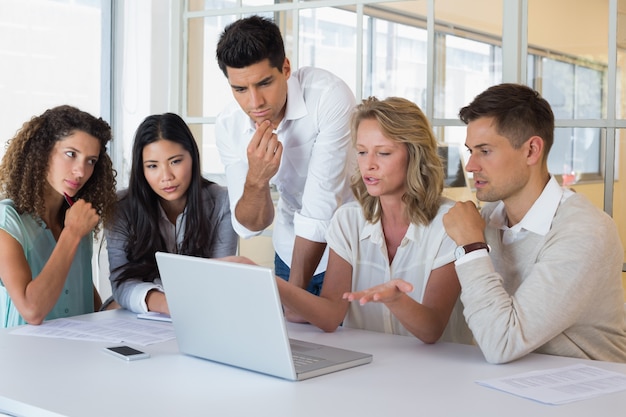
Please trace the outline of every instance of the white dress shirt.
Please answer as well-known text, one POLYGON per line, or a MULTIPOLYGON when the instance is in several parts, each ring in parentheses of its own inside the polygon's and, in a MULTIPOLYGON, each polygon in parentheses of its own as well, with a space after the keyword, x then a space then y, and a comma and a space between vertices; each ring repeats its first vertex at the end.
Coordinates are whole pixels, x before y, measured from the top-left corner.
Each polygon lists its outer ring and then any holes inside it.
MULTIPOLYGON (((293 248, 296 235, 315 242, 325 242, 325 232, 336 209, 342 204, 353 199, 349 179, 356 169, 356 160, 350 138, 350 117, 355 105, 353 93, 342 80, 325 70, 306 67, 293 72, 288 80, 288 92, 285 116, 277 128, 277 135, 284 148, 279 170, 269 183, 276 185, 279 197, 274 221, 273 236, 274 250, 287 265, 291 265, 293 248)), ((216 122, 216 138, 218 150, 225 169, 230 202, 233 227, 241 237, 248 238, 263 232, 248 230, 235 219, 235 207, 242 195, 248 168, 246 149, 256 129, 254 121, 243 111, 237 103, 233 102, 218 115, 216 122)), ((322 273, 327 266, 327 249, 315 273, 322 273)))
MULTIPOLYGON (((331 249, 352 266, 352 282, 351 291, 361 291, 397 278, 402 279, 412 284, 415 289, 408 295, 418 302, 422 301, 431 271, 452 262, 454 258, 455 242, 446 234, 442 219, 443 215, 451 208, 454 202, 445 199, 434 219, 427 226, 411 224, 401 242, 394 258, 390 265, 383 231, 380 221, 373 224, 366 221, 360 205, 355 201, 343 206, 337 210, 327 234, 328 245, 331 249)), ((383 303, 369 303, 362 306, 357 302, 351 302, 343 326, 401 335, 412 335, 383 303)), ((442 340, 466 343, 471 343, 471 334, 463 319, 461 306, 459 302, 452 314, 442 340)))

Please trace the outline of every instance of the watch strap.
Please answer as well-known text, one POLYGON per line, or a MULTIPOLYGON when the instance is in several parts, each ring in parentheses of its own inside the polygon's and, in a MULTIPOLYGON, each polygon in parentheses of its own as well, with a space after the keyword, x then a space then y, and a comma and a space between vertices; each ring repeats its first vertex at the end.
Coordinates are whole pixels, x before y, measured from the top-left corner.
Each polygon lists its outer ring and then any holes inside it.
POLYGON ((465 252, 465 254, 467 254, 474 251, 482 249, 486 249, 489 253, 490 249, 489 245, 484 242, 476 242, 462 246, 465 252))

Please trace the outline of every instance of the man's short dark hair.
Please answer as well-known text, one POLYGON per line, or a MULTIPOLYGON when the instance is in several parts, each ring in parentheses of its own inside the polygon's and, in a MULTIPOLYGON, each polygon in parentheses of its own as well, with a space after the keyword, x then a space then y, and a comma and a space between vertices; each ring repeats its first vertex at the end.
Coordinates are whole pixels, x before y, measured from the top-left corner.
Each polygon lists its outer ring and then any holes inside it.
POLYGON ((539 136, 544 140, 545 154, 546 159, 554 140, 554 115, 548 102, 536 91, 524 85, 509 83, 505 83, 490 87, 474 98, 472 102, 459 110, 459 117, 466 124, 477 119, 485 117, 493 117, 496 130, 499 134, 508 138, 514 148, 519 149, 531 136, 539 136))
POLYGON ((255 15, 250 17, 238 20, 228 25, 221 34, 217 45, 216 56, 220 68, 227 77, 227 67, 236 68, 244 68, 269 58, 270 67, 277 68, 281 73, 285 57, 285 51, 283 39, 279 28, 274 22, 267 18, 255 15))

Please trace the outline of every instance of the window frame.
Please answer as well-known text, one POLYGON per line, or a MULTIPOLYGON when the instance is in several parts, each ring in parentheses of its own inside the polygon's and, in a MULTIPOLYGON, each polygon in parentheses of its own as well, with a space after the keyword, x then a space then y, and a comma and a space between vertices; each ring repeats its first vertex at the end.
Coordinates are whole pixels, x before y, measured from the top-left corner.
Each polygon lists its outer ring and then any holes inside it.
MULTIPOLYGON (((356 23, 363 22, 364 18, 382 20, 428 30, 430 24, 428 19, 433 19, 434 34, 427 34, 433 37, 433 51, 428 51, 428 58, 433 56, 437 58, 427 61, 427 66, 432 66, 431 62, 446 62, 445 51, 441 50, 445 42, 440 40, 447 35, 454 36, 486 44, 492 51, 492 60, 497 56, 496 48, 502 48, 505 39, 486 33, 482 33, 473 29, 434 20, 434 16, 424 16, 408 13, 400 13, 384 5, 382 1, 351 2, 341 1, 311 1, 303 3, 284 3, 255 7, 241 7, 219 10, 188 11, 189 0, 187 0, 183 13, 183 25, 186 29, 183 33, 188 33, 189 20, 201 17, 232 16, 236 18, 253 13, 276 14, 287 12, 289 17, 283 16, 282 21, 288 20, 292 23, 288 29, 285 24, 280 24, 283 37, 292 39, 292 67, 297 68, 300 54, 298 38, 302 35, 297 29, 298 13, 304 9, 312 9, 320 7, 335 7, 341 10, 356 13, 356 23)), ((438 138, 443 143, 458 143, 448 141, 443 132, 446 127, 463 125, 457 118, 435 117, 434 112, 439 113, 444 110, 434 107, 438 104, 435 99, 438 90, 442 91, 445 76, 440 71, 434 78, 434 92, 427 92, 427 96, 433 96, 432 102, 427 98, 424 109, 435 130, 442 133, 438 138)), ((602 71, 602 78, 606 79, 608 75, 608 66, 530 45, 525 48, 527 52, 525 62, 531 56, 536 62, 540 58, 546 58, 580 67, 602 71)), ((606 167, 606 136, 600 129, 599 140, 599 170, 592 172, 584 172, 578 176, 578 183, 598 182, 603 180, 606 167)), ((215 115, 190 117, 187 107, 188 79, 184 76, 181 84, 183 116, 191 125, 211 125, 215 123, 215 115)), ((604 127, 604 108, 598 124, 572 118, 557 120, 555 125, 560 128, 593 128, 604 127)), ((363 74, 368 68, 358 64, 355 70, 357 83, 352 86, 358 101, 367 94, 363 80, 370 78, 371 74, 363 74)), ((357 25, 355 36, 371 38, 371 33, 362 34, 364 30, 371 30, 372 25, 357 25)), ((537 79, 542 79, 541 65, 531 70, 537 79)), ((183 62, 187 64, 189 48, 184 47, 183 62)), ((363 49, 367 46, 367 42, 362 39, 356 43, 363 49)), ((530 85, 541 93, 542 84, 530 85)), ((373 56, 370 49, 358 55, 373 56)), ((428 6, 432 8, 435 0, 428 0, 428 6)), ((557 179, 561 180, 561 173, 555 172, 557 179)), ((519 0, 522 5, 527 5, 527 0, 519 0)), ((182 73, 186 75, 190 72, 184 68, 182 73)), ((603 92, 606 84, 603 80, 603 92)), ((185 38, 182 43, 188 44, 185 38)), ((371 41, 368 47, 372 48, 371 41)))

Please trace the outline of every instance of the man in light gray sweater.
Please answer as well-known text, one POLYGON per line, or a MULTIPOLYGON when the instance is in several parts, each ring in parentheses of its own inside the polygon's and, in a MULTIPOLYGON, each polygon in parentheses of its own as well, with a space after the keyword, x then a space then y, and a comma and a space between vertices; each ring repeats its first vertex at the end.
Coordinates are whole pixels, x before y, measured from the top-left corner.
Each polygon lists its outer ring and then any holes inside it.
POLYGON ((547 158, 553 140, 554 116, 548 102, 532 89, 519 84, 501 84, 487 89, 460 111, 460 118, 467 126, 466 146, 471 153, 466 169, 472 173, 478 199, 489 203, 479 212, 473 202, 458 202, 443 218, 447 233, 458 245, 455 266, 462 288, 461 298, 465 317, 477 343, 489 363, 504 363, 515 360, 531 352, 609 361, 626 362, 626 323, 621 275, 624 253, 615 223, 608 215, 595 207, 582 195, 561 187, 548 171, 547 158))

